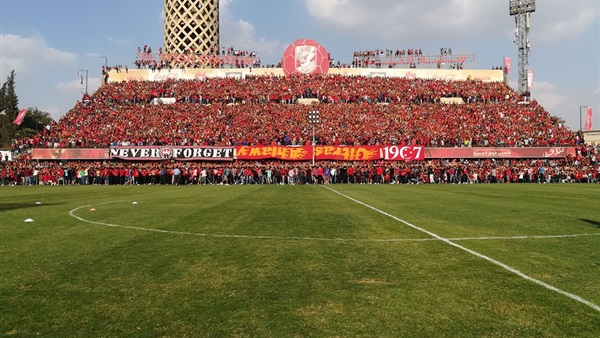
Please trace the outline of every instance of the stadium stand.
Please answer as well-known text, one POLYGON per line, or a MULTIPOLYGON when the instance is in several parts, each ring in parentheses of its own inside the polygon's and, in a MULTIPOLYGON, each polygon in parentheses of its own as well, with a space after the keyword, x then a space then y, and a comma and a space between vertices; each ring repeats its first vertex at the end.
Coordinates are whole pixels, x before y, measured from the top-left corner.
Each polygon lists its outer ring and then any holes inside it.
POLYGON ((205 78, 196 80, 130 81, 106 83, 96 92, 86 96, 58 121, 31 138, 13 140, 13 160, 1 162, 2 185, 77 184, 327 184, 512 183, 600 182, 599 147, 587 146, 580 133, 571 131, 535 101, 527 102, 504 83, 474 80, 455 81, 417 78, 329 75, 315 76, 247 76, 243 78, 205 78), (575 152, 559 158, 433 158, 411 161, 319 161, 315 162, 275 160, 218 162, 212 161, 124 161, 116 159, 101 161, 82 160, 40 161, 32 158, 32 149, 105 149, 110 147, 162 145, 167 146, 304 146, 312 144, 312 130, 307 123, 307 110, 319 110, 320 118, 314 136, 317 145, 330 146, 413 145, 431 148, 507 147, 511 148, 552 147, 575 147, 575 152), (181 171, 181 175, 173 175, 175 168, 181 171))
POLYGON ((400 78, 375 78, 332 76, 327 75, 311 77, 253 77, 244 79, 224 78, 206 79, 202 81, 125 82, 108 84, 78 104, 55 125, 29 140, 20 140, 29 147, 54 148, 104 148, 117 145, 302 145, 310 139, 310 131, 305 122, 307 108, 297 102, 303 99, 315 99, 320 102, 312 108, 321 111, 322 122, 317 130, 316 138, 319 145, 351 145, 406 144, 433 147, 481 146, 523 147, 574 146, 577 142, 575 135, 534 101, 524 105, 519 103, 518 96, 507 86, 501 83, 473 81, 411 80, 400 78), (151 101, 157 98, 171 98, 177 103, 166 105, 151 105, 151 101), (442 100, 459 99, 466 104, 456 105, 443 105, 442 100))

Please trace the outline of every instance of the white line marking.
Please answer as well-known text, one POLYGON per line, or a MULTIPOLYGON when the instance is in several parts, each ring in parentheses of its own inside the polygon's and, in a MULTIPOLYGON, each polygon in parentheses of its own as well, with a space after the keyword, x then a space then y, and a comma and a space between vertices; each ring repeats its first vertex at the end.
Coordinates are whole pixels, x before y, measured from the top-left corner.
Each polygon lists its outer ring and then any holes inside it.
POLYGON ((447 238, 448 240, 455 241, 480 240, 494 240, 527 239, 543 239, 566 238, 587 236, 600 236, 600 232, 598 233, 587 233, 579 234, 557 235, 548 235, 516 236, 512 236, 492 237, 494 236, 488 237, 476 237, 454 238, 447 238))
MULTIPOLYGON (((200 233, 149 228, 145 228, 115 224, 92 221, 85 219, 74 214, 77 211, 81 209, 93 206, 94 205, 83 205, 68 212, 70 216, 80 221, 91 224, 135 230, 151 232, 174 234, 189 235, 204 237, 227 238, 256 239, 296 240, 328 241, 334 241, 347 242, 351 241, 362 242, 402 242, 425 241, 432 241, 437 240, 432 238, 414 239, 360 239, 338 238, 299 237, 289 236, 290 237, 280 236, 242 235, 216 234, 200 233)), ((118 203, 116 202, 110 202, 108 203, 101 203, 103 204, 118 203)))
POLYGON ((529 276, 522 272, 506 264, 487 256, 453 242, 449 239, 440 236, 432 232, 414 225, 406 221, 353 198, 326 186, 322 185, 322 187, 356 203, 389 217, 414 229, 420 231, 461 250, 465 251, 482 259, 486 260, 507 270, 527 280, 537 284, 547 289, 561 294, 588 306, 596 311, 600 312, 600 306, 590 301, 584 299, 574 294, 562 290, 542 281, 529 276))

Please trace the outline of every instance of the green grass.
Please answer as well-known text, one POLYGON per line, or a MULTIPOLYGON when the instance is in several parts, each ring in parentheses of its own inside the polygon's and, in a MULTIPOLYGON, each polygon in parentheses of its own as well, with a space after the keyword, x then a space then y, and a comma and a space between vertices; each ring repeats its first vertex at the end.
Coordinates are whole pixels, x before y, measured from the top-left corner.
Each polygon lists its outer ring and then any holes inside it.
MULTIPOLYGON (((0 335, 10 337, 482 337, 600 337, 600 311, 527 280, 503 268, 432 237, 401 222, 320 186, 109 186, 0 187, 0 335)), ((600 302, 600 194, 598 185, 510 185, 398 186, 333 185, 329 188, 500 262, 598 306, 600 302), (535 238, 529 236, 564 236, 575 236, 535 238)))

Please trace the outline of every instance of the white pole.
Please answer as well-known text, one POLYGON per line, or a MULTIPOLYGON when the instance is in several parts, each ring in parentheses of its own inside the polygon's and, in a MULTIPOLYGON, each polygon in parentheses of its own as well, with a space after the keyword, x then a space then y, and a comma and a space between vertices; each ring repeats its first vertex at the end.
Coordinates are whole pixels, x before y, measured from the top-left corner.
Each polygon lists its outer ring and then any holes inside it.
POLYGON ((313 123, 312 130, 312 165, 314 168, 315 164, 315 127, 313 123))

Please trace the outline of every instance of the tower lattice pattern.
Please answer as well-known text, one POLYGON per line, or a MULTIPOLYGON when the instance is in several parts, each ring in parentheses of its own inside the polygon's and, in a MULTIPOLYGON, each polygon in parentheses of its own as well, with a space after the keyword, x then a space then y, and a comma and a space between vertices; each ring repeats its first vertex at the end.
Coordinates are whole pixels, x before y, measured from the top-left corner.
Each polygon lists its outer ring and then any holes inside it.
POLYGON ((189 53, 207 55, 215 55, 219 49, 219 0, 164 0, 164 52, 174 54, 187 54, 189 53))

